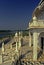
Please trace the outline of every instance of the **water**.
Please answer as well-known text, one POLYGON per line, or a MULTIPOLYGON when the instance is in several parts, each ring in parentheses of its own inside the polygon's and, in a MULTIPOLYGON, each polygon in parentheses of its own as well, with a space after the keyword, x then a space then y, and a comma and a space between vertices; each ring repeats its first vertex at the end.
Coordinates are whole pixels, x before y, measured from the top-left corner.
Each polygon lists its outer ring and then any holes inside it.
POLYGON ((11 32, 7 32, 3 33, 0 33, 0 38, 2 38, 12 34, 11 32))

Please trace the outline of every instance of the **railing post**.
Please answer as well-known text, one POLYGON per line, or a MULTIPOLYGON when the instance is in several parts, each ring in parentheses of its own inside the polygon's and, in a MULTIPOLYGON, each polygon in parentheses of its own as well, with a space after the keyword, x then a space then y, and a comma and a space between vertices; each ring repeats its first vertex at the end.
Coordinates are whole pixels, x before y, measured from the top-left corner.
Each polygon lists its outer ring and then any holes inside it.
POLYGON ((2 53, 3 55, 5 50, 4 45, 4 41, 2 44, 2 53))

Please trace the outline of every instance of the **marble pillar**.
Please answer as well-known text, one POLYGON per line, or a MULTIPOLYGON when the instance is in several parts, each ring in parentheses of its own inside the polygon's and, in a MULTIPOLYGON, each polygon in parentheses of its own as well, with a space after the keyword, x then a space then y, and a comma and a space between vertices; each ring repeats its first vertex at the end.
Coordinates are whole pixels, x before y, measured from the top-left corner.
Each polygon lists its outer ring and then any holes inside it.
POLYGON ((37 32, 34 32, 33 35, 33 61, 37 61, 37 50, 38 38, 37 32))
POLYGON ((4 47, 4 41, 2 44, 2 53, 3 55, 5 50, 4 47))
POLYGON ((21 33, 19 31, 19 48, 21 48, 21 33))
POLYGON ((16 31, 15 35, 16 41, 15 39, 16 43, 16 52, 18 52, 18 43, 17 36, 18 38, 18 33, 16 31))
POLYGON ((21 48, 21 39, 19 35, 19 48, 21 48))
POLYGON ((29 47, 31 47, 32 43, 32 37, 30 31, 29 33, 29 47))

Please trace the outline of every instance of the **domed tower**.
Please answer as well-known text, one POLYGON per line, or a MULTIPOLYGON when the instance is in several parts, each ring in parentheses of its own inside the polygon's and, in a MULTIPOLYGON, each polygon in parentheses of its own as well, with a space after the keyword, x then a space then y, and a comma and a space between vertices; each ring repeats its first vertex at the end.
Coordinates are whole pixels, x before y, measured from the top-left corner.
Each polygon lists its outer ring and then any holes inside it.
POLYGON ((29 23, 29 46, 30 48, 32 44, 33 46, 33 61, 37 61, 38 60, 37 57, 38 59, 38 54, 39 52, 37 50, 38 46, 43 52, 44 54, 44 0, 41 0, 37 7, 35 9, 32 15, 32 18, 30 22, 29 23))

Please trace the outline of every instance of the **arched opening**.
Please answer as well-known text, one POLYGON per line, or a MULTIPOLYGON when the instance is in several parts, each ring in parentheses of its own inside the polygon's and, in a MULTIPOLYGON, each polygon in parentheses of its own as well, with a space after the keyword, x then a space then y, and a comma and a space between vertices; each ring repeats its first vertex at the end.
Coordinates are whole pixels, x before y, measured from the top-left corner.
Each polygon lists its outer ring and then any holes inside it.
POLYGON ((39 46, 43 52, 44 50, 44 32, 41 32, 39 36, 39 46))
POLYGON ((43 50, 44 41, 44 37, 41 37, 41 49, 43 50))
POLYGON ((38 58, 42 57, 40 58, 44 57, 43 55, 44 53, 44 32, 42 32, 39 34, 38 41, 38 49, 39 47, 38 58))

